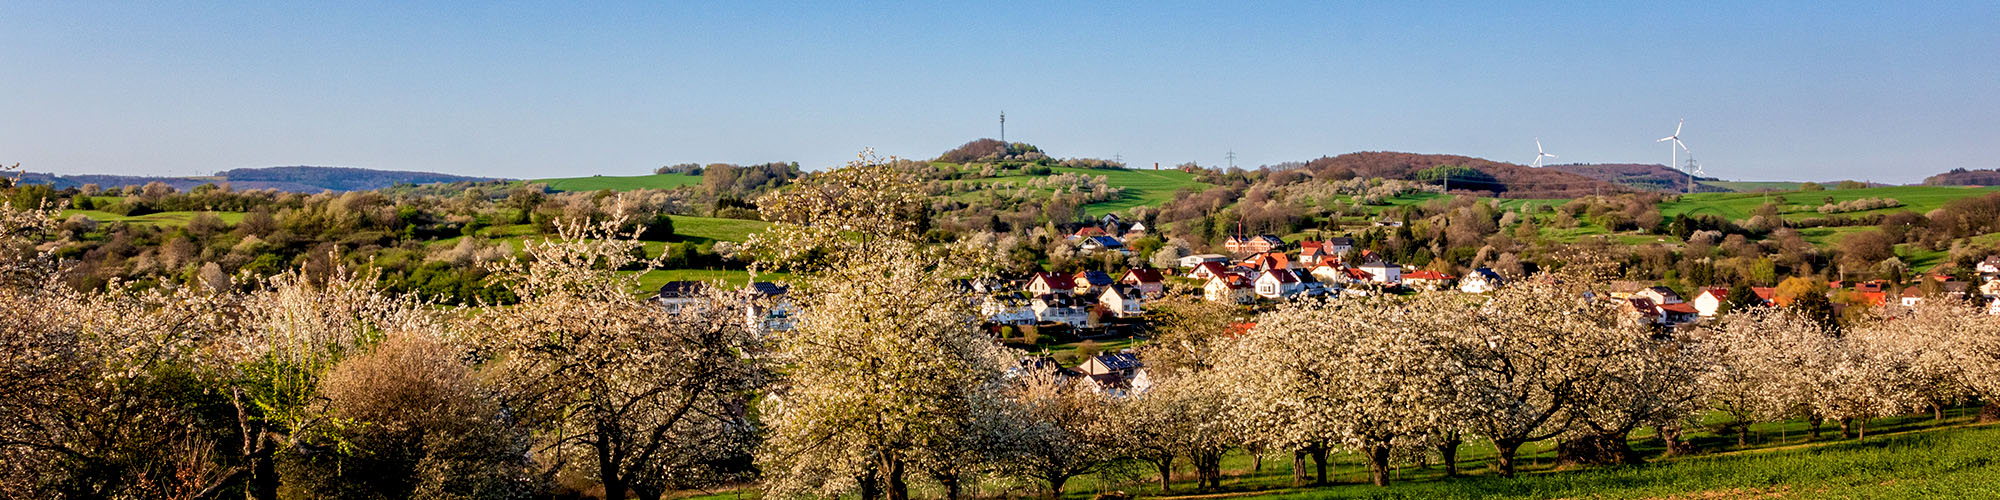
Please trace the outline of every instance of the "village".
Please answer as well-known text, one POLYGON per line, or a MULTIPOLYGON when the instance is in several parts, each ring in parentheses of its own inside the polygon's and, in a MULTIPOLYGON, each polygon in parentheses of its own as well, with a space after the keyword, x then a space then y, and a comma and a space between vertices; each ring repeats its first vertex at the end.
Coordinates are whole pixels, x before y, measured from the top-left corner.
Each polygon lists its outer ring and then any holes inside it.
MULTIPOLYGON (((1354 238, 1335 236, 1289 242, 1276 235, 1229 236, 1222 244, 1227 253, 1185 254, 1173 268, 1129 268, 1117 273, 1095 270, 958 280, 961 290, 974 297, 986 330, 1023 353, 1013 373, 1048 372, 1076 379, 1091 391, 1119 398, 1144 393, 1153 383, 1133 346, 1145 339, 1150 325, 1148 304, 1175 290, 1196 295, 1204 301, 1235 306, 1241 313, 1237 327, 1245 332, 1256 323, 1250 318, 1284 303, 1303 300, 1348 300, 1378 295, 1403 296, 1426 293, 1485 294, 1502 287, 1511 279, 1488 268, 1476 268, 1459 276, 1428 269, 1413 270, 1354 247, 1354 238), (1103 344, 1120 345, 1117 351, 1101 352, 1103 344)), ((1772 287, 1746 287, 1751 297, 1731 298, 1731 287, 1702 287, 1689 298, 1669 287, 1643 281, 1611 280, 1595 299, 1607 301, 1631 319, 1666 332, 1691 327, 1745 305, 1786 308, 1795 300, 1772 287)), ((1911 309, 1936 292, 1953 299, 1979 298, 1988 314, 2000 316, 2000 254, 1976 265, 1978 287, 1943 273, 1920 276, 1915 283, 1894 284, 1884 280, 1826 283, 1824 294, 1836 315, 1854 307, 1911 309)), ((787 298, 787 284, 757 280, 742 288, 746 327, 759 332, 791 330, 797 309, 787 298)), ((1125 242, 1146 236, 1148 229, 1143 223, 1124 223, 1112 214, 1092 223, 1074 223, 1066 238, 1083 255, 1105 252, 1131 253, 1125 242)), ((653 300, 671 311, 704 298, 708 283, 676 280, 663 285, 653 300)))

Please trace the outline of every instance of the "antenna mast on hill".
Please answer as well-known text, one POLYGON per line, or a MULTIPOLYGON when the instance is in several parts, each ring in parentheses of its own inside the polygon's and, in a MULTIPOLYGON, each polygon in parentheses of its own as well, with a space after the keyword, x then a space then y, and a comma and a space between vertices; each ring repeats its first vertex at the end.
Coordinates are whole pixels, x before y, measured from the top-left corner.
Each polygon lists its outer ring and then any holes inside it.
POLYGON ((1005 115, 1004 110, 1000 113, 999 119, 1000 129, 1000 140, 1004 143, 1006 142, 1005 133, 1005 115))
POLYGON ((1230 168, 1235 168, 1234 159, 1237 157, 1232 148, 1226 155, 1230 168))

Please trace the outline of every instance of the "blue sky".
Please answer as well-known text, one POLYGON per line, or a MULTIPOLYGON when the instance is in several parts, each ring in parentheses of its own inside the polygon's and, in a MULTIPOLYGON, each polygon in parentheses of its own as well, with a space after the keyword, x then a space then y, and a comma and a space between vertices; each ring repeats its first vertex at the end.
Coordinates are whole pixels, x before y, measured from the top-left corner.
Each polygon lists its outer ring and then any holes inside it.
POLYGON ((1231 149, 1245 167, 1364 150, 1452 153, 1527 164, 1537 135, 1562 162, 1667 162, 1667 148, 1653 142, 1686 118, 1684 138, 1710 174, 1733 179, 1864 179, 1907 183, 1952 167, 1995 168, 2000 124, 2000 2, 1499 3, 1362 5, 1339 2, 1246 5, 1121 2, 842 4, 835 2, 618 3, 608 2, 436 3, 395 2, 229 3, 0 2, 0 161, 33 171, 181 175, 271 165, 333 165, 513 177, 641 173, 668 163, 798 161, 810 168, 838 165, 866 146, 886 155, 926 158, 974 138, 997 135, 997 113, 1007 111, 1009 139, 1031 142, 1059 156, 1122 157, 1133 164, 1221 163, 1231 149))

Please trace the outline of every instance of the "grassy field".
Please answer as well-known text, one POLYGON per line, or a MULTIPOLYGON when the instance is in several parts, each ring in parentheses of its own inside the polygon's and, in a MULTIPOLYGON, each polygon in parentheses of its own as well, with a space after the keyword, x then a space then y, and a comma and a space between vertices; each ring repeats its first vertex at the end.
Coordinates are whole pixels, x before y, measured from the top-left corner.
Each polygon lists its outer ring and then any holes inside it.
POLYGON ((1688 214, 1721 216, 1733 220, 1748 219, 1757 207, 1774 197, 1783 196, 1789 209, 1783 216, 1792 219, 1822 216, 1814 209, 1830 197, 1836 202, 1869 198, 1893 198, 1903 203, 1901 207, 1869 211, 1844 213, 1857 216, 1873 213, 1888 213, 1907 210, 1921 214, 1940 207, 1952 200, 1997 191, 1999 187, 1902 186, 1809 192, 1794 191, 1763 193, 1700 193, 1684 196, 1678 201, 1663 203, 1660 207, 1663 216, 1688 214))
POLYGON ((552 191, 596 191, 600 190, 627 191, 641 189, 667 189, 701 183, 702 177, 679 174, 657 174, 634 176, 599 176, 541 179, 526 181, 547 184, 552 191))
MULTIPOLYGON (((1158 206, 1170 200, 1180 188, 1205 189, 1211 185, 1194 181, 1193 174, 1177 170, 1134 170, 1090 169, 1058 167, 1052 169, 1054 173, 1072 173, 1091 176, 1104 176, 1110 186, 1125 188, 1123 196, 1115 200, 1089 204, 1084 207, 1089 215, 1096 216, 1140 206, 1158 206)), ((991 183, 996 182, 1012 182, 1024 188, 1028 181, 1040 176, 1017 174, 959 182, 991 183)))
POLYGON ((768 222, 742 219, 677 216, 670 216, 674 223, 675 235, 690 241, 701 240, 742 242, 747 240, 750 234, 760 231, 769 226, 768 222))
MULTIPOLYGON (((184 226, 194 217, 203 212, 185 211, 163 212, 139 216, 122 216, 108 212, 93 210, 63 210, 60 216, 65 218, 79 214, 101 222, 124 222, 130 224, 144 224, 168 227, 179 227, 184 226)), ((213 212, 221 220, 226 223, 235 224, 241 221, 245 214, 240 212, 213 212)))
MULTIPOLYGON (((656 270, 645 272, 639 276, 641 289, 648 293, 655 291, 663 284, 672 281, 723 281, 727 287, 742 287, 751 281, 751 276, 748 271, 736 270, 674 269, 676 270, 656 270)), ((756 276, 756 281, 783 281, 789 279, 791 275, 784 273, 763 273, 756 276)))
POLYGON ((1795 191, 1804 183, 1792 181, 1700 181, 1699 184, 1727 189, 1740 192, 1750 192, 1764 190, 1787 191, 1795 191))

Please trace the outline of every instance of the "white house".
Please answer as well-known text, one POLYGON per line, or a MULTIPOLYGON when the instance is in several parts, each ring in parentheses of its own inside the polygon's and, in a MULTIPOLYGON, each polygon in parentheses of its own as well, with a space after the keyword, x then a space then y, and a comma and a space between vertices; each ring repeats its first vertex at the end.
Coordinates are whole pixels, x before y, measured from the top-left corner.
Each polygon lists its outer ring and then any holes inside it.
POLYGON ((1241 275, 1224 273, 1211 278, 1204 286, 1204 299, 1214 302, 1243 304, 1250 301, 1252 296, 1250 280, 1241 275))
POLYGON ((1143 297, 1155 298, 1164 293, 1164 280, 1159 270, 1150 269, 1130 269, 1119 279, 1119 283, 1138 289, 1143 297))
POLYGON ((1075 285, 1069 275, 1050 273, 1037 273, 1030 281, 1027 286, 1027 290, 1032 294, 1038 296, 1048 294, 1072 294, 1075 285))
POLYGON ((1654 304, 1659 305, 1674 304, 1683 302, 1682 298, 1670 288, 1663 286, 1651 286, 1633 293, 1633 297, 1644 297, 1652 300, 1654 304))
POLYGON ((1030 302, 1038 321, 1043 322, 1063 323, 1073 327, 1082 327, 1088 323, 1088 311, 1078 306, 1074 298, 1064 294, 1047 294, 1037 296, 1030 302))
POLYGON ((747 327, 756 332, 789 331, 793 326, 793 316, 798 312, 788 296, 789 287, 778 283, 760 281, 751 283, 743 289, 749 303, 745 310, 747 327))
POLYGON ((1187 268, 1195 268, 1205 263, 1212 262, 1221 264, 1225 264, 1229 262, 1229 257, 1217 254, 1198 254, 1181 257, 1179 260, 1180 267, 1187 268))
POLYGON ((1379 262, 1373 262, 1359 266, 1360 270, 1369 274, 1371 279, 1375 282, 1385 284, 1400 284, 1402 271, 1401 266, 1393 263, 1379 262))
POLYGON ((1203 262, 1195 266, 1188 276, 1198 279, 1207 280, 1226 274, 1227 274, 1227 266, 1222 262, 1203 262))
POLYGON ((1261 273, 1254 283, 1256 295, 1274 299, 1291 297, 1304 291, 1304 286, 1297 275, 1287 270, 1274 270, 1267 272, 1261 273))
POLYGON ((1113 286, 1105 289, 1099 300, 1099 304, 1116 317, 1125 318, 1136 317, 1143 314, 1141 293, 1135 288, 1120 286, 1113 286))
POLYGON ((980 307, 981 313, 989 322, 997 324, 1030 324, 1036 322, 1038 318, 1036 311, 1031 307, 1029 298, 1019 293, 998 293, 986 296, 983 300, 980 307))
POLYGON ((1728 289, 1712 287, 1705 289, 1697 295, 1691 303, 1701 317, 1713 317, 1717 315, 1727 301, 1728 289))
POLYGON ((1470 293, 1485 293, 1495 290, 1502 284, 1503 280, 1499 275, 1488 268, 1477 268, 1459 281, 1459 288, 1461 292, 1470 293))

